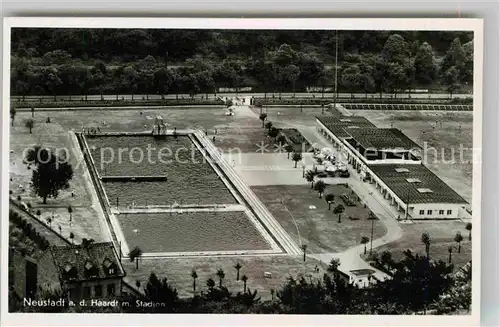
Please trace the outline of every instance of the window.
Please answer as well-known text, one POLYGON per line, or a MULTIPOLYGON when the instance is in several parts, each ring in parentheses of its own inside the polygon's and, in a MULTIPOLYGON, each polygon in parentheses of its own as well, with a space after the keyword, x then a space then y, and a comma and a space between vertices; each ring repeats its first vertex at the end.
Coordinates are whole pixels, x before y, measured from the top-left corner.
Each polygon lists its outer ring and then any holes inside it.
POLYGON ((404 173, 409 172, 409 169, 405 168, 395 168, 395 171, 399 173, 404 173))
POLYGON ((439 210, 439 215, 444 215, 444 210, 439 210))
POLYGON ((115 274, 115 270, 114 267, 110 267, 112 268, 109 268, 108 273, 111 275, 115 274))
POLYGON ((91 294, 91 291, 90 287, 84 287, 83 290, 83 297, 86 298, 90 298, 91 294))
POLYGON ((406 182, 413 183, 420 183, 421 181, 420 179, 416 178, 410 178, 406 179, 408 181, 406 182))
POLYGON ((114 296, 115 294, 115 284, 108 284, 107 287, 107 295, 110 296, 114 296))
POLYGON ((432 215, 432 210, 427 210, 427 214, 430 215, 432 215))
POLYGON ((420 210, 419 213, 420 215, 424 215, 425 211, 426 210, 420 210))
POLYGON ((102 286, 100 285, 96 285, 94 288, 94 293, 95 297, 101 297, 102 295, 102 286))
POLYGON ((447 211, 447 215, 451 215, 452 214, 452 210, 450 209, 448 210, 447 211))
POLYGON ((420 193, 433 193, 433 191, 431 189, 427 188, 419 188, 416 190, 420 193))

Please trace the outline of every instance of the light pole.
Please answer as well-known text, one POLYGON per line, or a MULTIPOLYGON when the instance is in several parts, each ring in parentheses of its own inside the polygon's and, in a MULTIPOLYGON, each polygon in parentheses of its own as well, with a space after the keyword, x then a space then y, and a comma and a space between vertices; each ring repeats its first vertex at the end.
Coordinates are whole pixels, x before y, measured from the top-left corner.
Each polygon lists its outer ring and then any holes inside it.
POLYGON ((406 207, 405 220, 409 219, 408 218, 409 203, 410 199, 410 189, 408 188, 407 198, 406 207))

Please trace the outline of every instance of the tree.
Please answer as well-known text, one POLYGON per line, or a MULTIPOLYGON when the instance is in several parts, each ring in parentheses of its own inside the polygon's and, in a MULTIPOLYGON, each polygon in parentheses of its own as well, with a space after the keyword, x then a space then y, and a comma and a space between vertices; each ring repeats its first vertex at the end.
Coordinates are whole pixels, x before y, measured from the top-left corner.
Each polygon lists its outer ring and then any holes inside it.
POLYGON ((142 249, 137 246, 135 246, 128 254, 128 255, 130 262, 134 262, 135 259, 136 266, 136 270, 138 270, 139 266, 139 260, 143 253, 142 249))
POLYGON ((50 150, 41 148, 41 146, 36 146, 27 152, 25 160, 30 163, 34 163, 37 168, 33 170, 32 181, 32 187, 37 195, 43 198, 43 202, 45 205, 48 197, 58 198, 59 190, 69 188, 69 182, 73 176, 73 169, 66 158, 58 157, 52 152, 50 150))
POLYGON ((293 96, 295 96, 295 83, 298 78, 300 74, 300 68, 295 65, 291 64, 284 68, 282 72, 283 76, 283 80, 287 86, 290 82, 292 84, 293 96))
POLYGON ((267 118, 267 113, 261 113, 259 116, 259 118, 262 122, 262 126, 264 129, 264 123, 267 118))
POLYGON ((34 120, 32 118, 25 120, 25 126, 29 129, 29 133, 32 134, 32 129, 34 125, 34 120))
POLYGON ((215 287, 215 281, 211 278, 209 278, 206 283, 207 286, 211 292, 212 292, 215 287))
POLYGON ((325 199, 329 206, 328 210, 332 209, 331 208, 331 205, 334 200, 334 195, 332 194, 327 194, 325 197, 325 199))
POLYGON ((437 73, 437 67, 435 58, 432 47, 425 41, 419 48, 416 54, 414 63, 415 71, 415 77, 417 82, 423 85, 427 85, 431 84, 435 80, 437 73))
POLYGON ((452 256, 453 248, 452 246, 448 246, 447 250, 449 254, 448 260, 448 264, 449 262, 451 265, 452 260, 452 256))
POLYGON ((458 253, 462 252, 461 251, 461 242, 463 241, 463 237, 460 232, 457 232, 454 238, 454 240, 457 244, 458 242, 458 253))
POLYGON ((269 132, 273 126, 273 123, 269 121, 266 123, 265 124, 265 128, 268 129, 269 132))
POLYGON ((314 185, 315 175, 316 175, 314 171, 312 170, 307 170, 305 174, 305 177, 308 182, 311 182, 311 189, 313 189, 314 185))
POLYGON ((197 272, 193 269, 191 273, 191 277, 193 278, 193 293, 196 293, 196 280, 198 277, 197 272))
POLYGON ((247 284, 248 278, 246 275, 243 275, 241 279, 243 281, 244 285, 244 291, 242 292, 246 293, 247 288, 247 284))
POLYGON ((234 267, 236 269, 237 273, 236 279, 237 281, 239 280, 240 270, 242 267, 242 266, 238 261, 234 267))
POLYGON ((443 76, 442 83, 446 87, 447 93, 448 91, 450 95, 450 99, 452 96, 454 91, 458 89, 460 87, 459 82, 459 72, 455 66, 450 67, 447 71, 446 70, 443 76))
POLYGON ((13 126, 15 118, 17 111, 15 107, 11 107, 10 109, 11 125, 12 126, 13 126))
POLYGON ((453 40, 442 61, 441 68, 441 72, 445 72, 452 67, 457 67, 459 70, 464 68, 464 64, 467 58, 467 56, 459 38, 458 37, 453 40))
POLYGON ((285 149, 287 152, 287 156, 288 160, 290 158, 290 154, 294 149, 294 148, 291 144, 287 144, 285 147, 285 149))
POLYGON ((421 241, 425 246, 425 251, 428 259, 429 259, 429 255, 431 240, 429 235, 427 234, 429 233, 423 233, 421 236, 421 241))
POLYGON ((391 252, 387 251, 383 251, 380 256, 380 262, 387 270, 391 270, 391 268, 394 262, 392 258, 392 256, 391 252))
POLYGON ((301 247, 301 248, 303 251, 303 260, 305 263, 306 259, 306 254, 307 246, 306 244, 302 244, 301 247))
POLYGON ((362 77, 361 72, 358 66, 359 65, 353 65, 346 68, 342 71, 341 79, 341 83, 351 94, 351 95, 362 87, 362 77))
POLYGON ((366 254, 367 250, 367 243, 368 243, 370 239, 368 237, 364 236, 362 237, 361 238, 361 244, 365 245, 364 246, 364 254, 366 254))
POLYGON ((285 136, 284 135, 280 135, 277 139, 278 144, 279 144, 283 146, 286 142, 287 141, 285 136))
POLYGON ((321 180, 318 180, 320 181, 317 181, 314 187, 314 188, 319 194, 319 198, 321 198, 323 193, 326 188, 326 184, 321 180))
POLYGON ((340 260, 337 258, 331 260, 329 265, 327 269, 327 271, 333 273, 337 273, 340 265, 340 260))
POLYGON ((71 239, 71 242, 73 245, 74 241, 75 236, 73 232, 70 232, 69 238, 71 239))
POLYGON ((167 278, 159 279, 152 271, 147 283, 144 289, 144 294, 149 301, 156 303, 160 303, 164 304, 163 306, 153 307, 153 312, 159 311, 162 312, 174 312, 178 302, 179 302, 179 298, 177 290, 172 286, 168 282, 167 278))
POLYGON ((302 160, 302 154, 298 152, 296 152, 292 155, 292 159, 295 163, 295 166, 293 167, 297 168, 297 163, 302 160))
POLYGON ((273 127, 269 130, 268 135, 268 136, 274 138, 276 140, 277 135, 278 137, 279 131, 277 128, 273 127))
POLYGON ((218 269, 217 273, 216 274, 219 278, 219 287, 222 287, 222 282, 225 277, 225 271, 224 273, 223 269, 218 269))
POLYGON ((72 221, 72 217, 73 209, 71 205, 69 205, 67 209, 69 214, 69 219, 70 217, 69 221, 71 222, 72 221))
POLYGON ((47 222, 49 226, 49 228, 51 228, 52 218, 50 215, 47 219, 47 222))
POLYGON ((338 223, 341 223, 341 216, 344 211, 345 211, 345 207, 341 204, 340 204, 335 207, 333 212, 334 214, 338 214, 338 223))
POLYGON ((467 223, 465 228, 466 228, 467 231, 469 231, 469 235, 468 237, 469 241, 471 241, 471 237, 472 223, 468 222, 470 223, 467 223))

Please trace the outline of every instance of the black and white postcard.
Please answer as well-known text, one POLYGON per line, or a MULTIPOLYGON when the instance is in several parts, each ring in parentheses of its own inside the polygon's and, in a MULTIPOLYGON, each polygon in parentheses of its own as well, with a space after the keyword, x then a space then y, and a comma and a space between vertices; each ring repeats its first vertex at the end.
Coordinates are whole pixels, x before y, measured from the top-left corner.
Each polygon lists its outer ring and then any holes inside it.
POLYGON ((481 141, 483 28, 481 19, 355 19, 61 18, 9 18, 5 20, 3 93, 1 315, 6 325, 60 324, 179 324, 340 325, 475 325, 479 322, 481 195, 481 141))

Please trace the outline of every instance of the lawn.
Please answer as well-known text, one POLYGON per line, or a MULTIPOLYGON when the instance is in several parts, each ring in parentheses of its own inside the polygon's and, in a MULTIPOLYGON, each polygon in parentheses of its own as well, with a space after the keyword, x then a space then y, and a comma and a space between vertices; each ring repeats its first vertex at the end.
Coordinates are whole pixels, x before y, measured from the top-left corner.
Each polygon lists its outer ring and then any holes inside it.
POLYGON ((135 264, 128 261, 122 261, 127 274, 125 280, 134 287, 138 280, 143 288, 152 271, 160 277, 166 277, 177 289, 181 297, 193 296, 193 280, 191 276, 191 270, 196 270, 198 276, 197 283, 197 293, 207 290, 206 284, 207 278, 212 278, 218 284, 219 280, 216 274, 218 269, 223 269, 226 275, 223 284, 233 293, 243 290, 243 281, 236 281, 236 271, 233 266, 239 262, 242 266, 240 273, 240 278, 244 275, 248 276, 247 287, 253 290, 258 290, 258 295, 264 300, 271 300, 271 289, 277 290, 283 286, 289 276, 296 278, 302 276, 315 280, 321 279, 327 267, 310 258, 304 263, 301 257, 275 255, 271 256, 214 257, 182 258, 171 258, 167 260, 142 259, 139 264, 139 270, 135 270, 135 264), (264 272, 272 273, 272 278, 264 278, 264 272), (320 269, 319 273, 314 272, 316 267, 320 269))
POLYGON ((363 115, 379 127, 394 127, 399 129, 419 145, 423 147, 426 154, 424 164, 440 177, 470 203, 472 196, 472 169, 474 161, 472 148, 473 116, 473 112, 463 112, 395 111, 367 111, 358 110, 352 111, 356 116, 363 115), (463 158, 459 157, 462 150, 463 158))
MULTIPOLYGON (((359 244, 362 236, 370 237, 371 231, 371 220, 369 220, 369 209, 365 208, 361 203, 356 201, 356 206, 352 207, 348 206, 340 199, 340 195, 346 193, 351 196, 351 189, 338 185, 328 185, 324 194, 332 193, 335 197, 335 202, 332 206, 332 210, 328 210, 328 204, 323 198, 319 198, 317 192, 312 190, 309 185, 280 185, 278 186, 255 186, 251 188, 269 209, 275 217, 298 244, 308 244, 307 251, 311 253, 321 253, 340 252, 359 244), (333 208, 341 202, 346 209, 342 216, 341 223, 338 223, 338 215, 333 213, 333 208), (352 220, 348 217, 360 218, 358 220, 352 220), (310 209, 310 206, 315 206, 315 209, 310 209)), ((375 219, 374 224, 374 239, 383 236, 386 231, 382 223, 375 219)))
POLYGON ((387 250, 392 254, 393 258, 397 260, 402 258, 404 250, 409 249, 413 252, 421 255, 425 255, 425 247, 421 240, 422 233, 428 233, 431 239, 430 252, 430 257, 435 260, 442 260, 448 263, 448 247, 453 245, 452 262, 456 267, 461 267, 471 260, 471 253, 472 243, 468 239, 468 232, 465 228, 465 223, 458 221, 423 221, 410 224, 401 224, 403 231, 403 236, 396 242, 390 243, 375 249, 376 253, 380 253, 387 250), (461 233, 464 239, 461 246, 461 253, 457 252, 458 248, 457 244, 453 239, 457 232, 461 233))
POLYGON ((261 250, 271 248, 244 212, 190 212, 185 213, 137 214, 121 214, 117 216, 130 249, 138 245, 144 252, 187 252, 210 251, 261 250))

